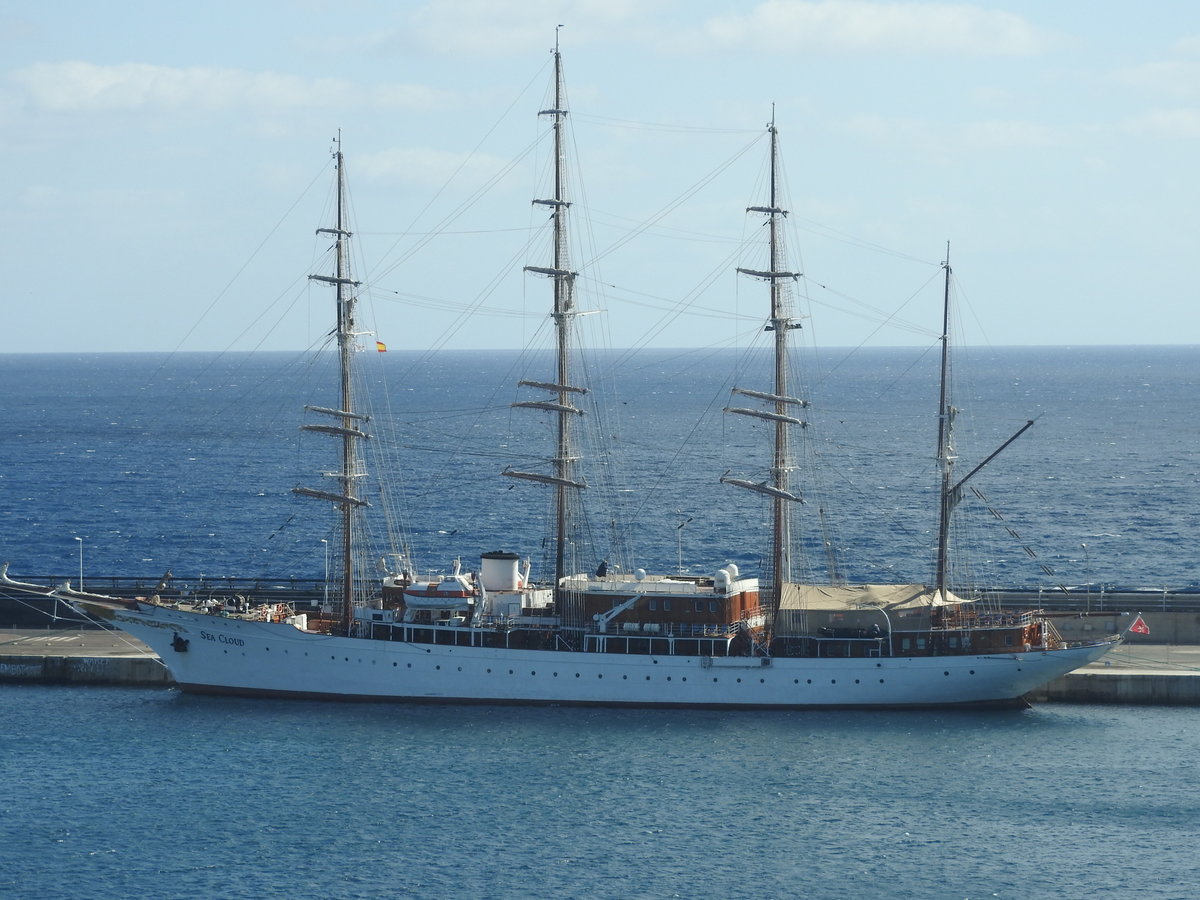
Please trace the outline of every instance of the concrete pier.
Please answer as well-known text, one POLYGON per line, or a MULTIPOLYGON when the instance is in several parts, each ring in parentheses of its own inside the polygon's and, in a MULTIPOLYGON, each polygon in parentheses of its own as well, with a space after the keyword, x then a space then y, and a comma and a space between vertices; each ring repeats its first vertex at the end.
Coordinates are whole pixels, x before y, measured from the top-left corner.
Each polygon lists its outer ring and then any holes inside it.
POLYGON ((174 682, 167 669, 147 646, 120 632, 97 630, 24 629, 0 631, 0 683, 35 683, 111 685, 169 685, 174 682))
POLYGON ((1200 705, 1200 646, 1140 643, 1132 642, 1116 648, 1100 660, 1057 679, 1028 696, 1032 702, 1105 703, 1144 705, 1200 705))

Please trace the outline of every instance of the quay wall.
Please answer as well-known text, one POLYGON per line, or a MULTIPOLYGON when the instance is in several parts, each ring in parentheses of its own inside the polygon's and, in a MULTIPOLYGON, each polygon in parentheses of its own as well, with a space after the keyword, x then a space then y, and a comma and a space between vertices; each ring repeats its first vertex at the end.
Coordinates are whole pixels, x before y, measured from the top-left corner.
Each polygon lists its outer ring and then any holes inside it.
POLYGON ((1026 696, 1033 703, 1121 704, 1155 706, 1200 706, 1200 675, 1193 673, 1130 673, 1078 671, 1057 679, 1026 696))
POLYGON ((24 656, 0 656, 0 683, 29 683, 79 685, 114 685, 137 686, 172 685, 174 681, 165 666, 155 656, 129 657, 47 656, 28 655, 24 656))

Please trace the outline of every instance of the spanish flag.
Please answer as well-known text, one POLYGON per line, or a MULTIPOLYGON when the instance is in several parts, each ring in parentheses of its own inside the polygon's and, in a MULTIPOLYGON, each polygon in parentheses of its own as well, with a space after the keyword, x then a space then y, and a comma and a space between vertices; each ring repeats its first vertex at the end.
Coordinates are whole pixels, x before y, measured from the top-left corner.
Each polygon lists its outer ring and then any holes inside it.
POLYGON ((375 344, 378 352, 382 353, 387 351, 387 347, 385 343, 376 340, 375 344))

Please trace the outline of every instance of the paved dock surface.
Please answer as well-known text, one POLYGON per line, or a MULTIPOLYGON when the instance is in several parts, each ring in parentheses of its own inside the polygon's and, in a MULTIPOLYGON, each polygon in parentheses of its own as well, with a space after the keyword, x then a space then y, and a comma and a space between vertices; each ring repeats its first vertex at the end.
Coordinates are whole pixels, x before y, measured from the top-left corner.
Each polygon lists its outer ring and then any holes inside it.
POLYGON ((65 657, 128 658, 155 657, 153 651, 141 642, 119 631, 46 629, 13 629, 0 631, 0 656, 56 656, 65 657))

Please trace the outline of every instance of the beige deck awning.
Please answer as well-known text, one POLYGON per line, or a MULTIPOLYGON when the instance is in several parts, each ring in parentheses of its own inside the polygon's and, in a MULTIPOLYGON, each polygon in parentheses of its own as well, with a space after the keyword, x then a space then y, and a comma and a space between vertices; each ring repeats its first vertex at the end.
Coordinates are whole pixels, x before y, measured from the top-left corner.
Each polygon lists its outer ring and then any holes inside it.
POLYGON ((887 610, 909 610, 973 602, 948 592, 944 598, 940 593, 921 584, 887 585, 853 585, 833 586, 792 583, 785 583, 780 607, 780 611, 805 610, 847 611, 868 608, 881 608, 887 610))

